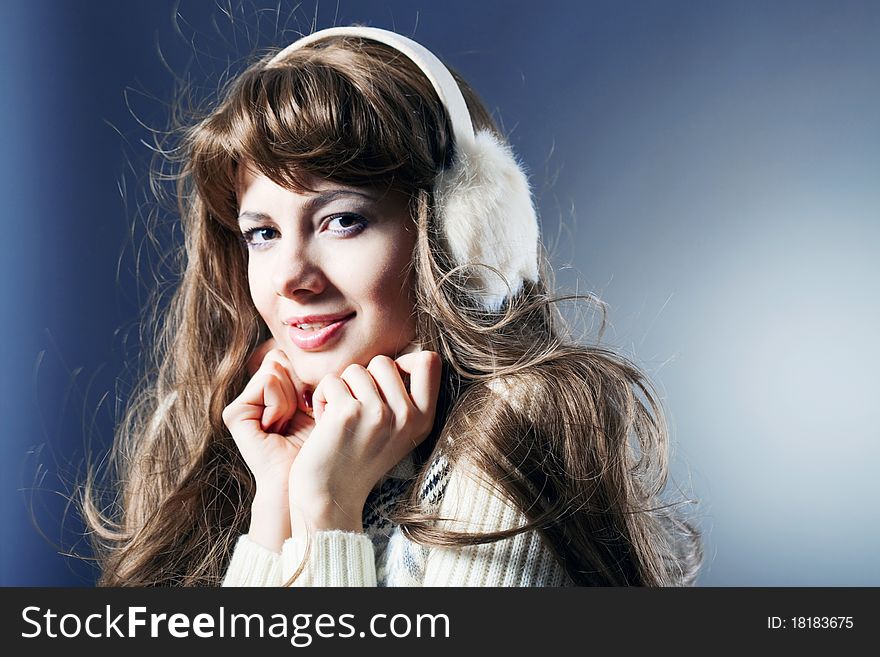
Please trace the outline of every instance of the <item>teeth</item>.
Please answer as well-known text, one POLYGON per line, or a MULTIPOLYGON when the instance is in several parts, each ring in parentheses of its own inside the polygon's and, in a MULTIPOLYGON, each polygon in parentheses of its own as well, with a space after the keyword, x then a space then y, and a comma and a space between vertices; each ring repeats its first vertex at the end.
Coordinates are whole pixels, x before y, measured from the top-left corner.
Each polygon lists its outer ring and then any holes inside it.
POLYGON ((296 326, 302 330, 308 331, 317 330, 321 328, 325 327, 333 323, 332 321, 328 322, 319 323, 303 324, 297 324, 296 326))

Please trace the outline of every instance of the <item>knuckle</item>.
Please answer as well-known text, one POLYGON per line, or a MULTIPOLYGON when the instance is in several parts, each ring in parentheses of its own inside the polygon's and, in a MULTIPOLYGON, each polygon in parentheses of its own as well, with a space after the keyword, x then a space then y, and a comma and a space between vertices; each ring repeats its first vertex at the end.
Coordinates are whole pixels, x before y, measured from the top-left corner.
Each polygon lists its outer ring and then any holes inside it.
POLYGON ((420 353, 421 362, 425 366, 431 366, 441 363, 441 358, 438 352, 431 351, 424 351, 420 353))
POLYGON ((393 359, 386 355, 380 354, 372 358, 370 362, 370 367, 387 367, 394 364, 393 359))
POLYGON ((367 417, 366 418, 373 427, 382 427, 386 425, 389 419, 388 415, 389 415, 384 405, 379 405, 372 408, 366 413, 367 417))
POLYGON ((271 350, 266 353, 263 359, 263 365, 270 367, 282 367, 285 356, 281 350, 276 348, 271 350))
POLYGON ((419 417, 413 412, 408 410, 402 414, 399 420, 400 431, 410 432, 419 429, 419 417))
POLYGON ((356 400, 350 400, 352 401, 343 402, 341 409, 341 413, 347 418, 355 420, 359 420, 362 416, 362 404, 356 400))
POLYGON ((285 371, 285 367, 283 363, 276 359, 272 359, 268 361, 268 365, 271 371, 277 372, 281 372, 285 371))
POLYGON ((365 369, 364 367, 356 363, 352 363, 347 366, 343 371, 343 376, 350 375, 357 373, 365 369))

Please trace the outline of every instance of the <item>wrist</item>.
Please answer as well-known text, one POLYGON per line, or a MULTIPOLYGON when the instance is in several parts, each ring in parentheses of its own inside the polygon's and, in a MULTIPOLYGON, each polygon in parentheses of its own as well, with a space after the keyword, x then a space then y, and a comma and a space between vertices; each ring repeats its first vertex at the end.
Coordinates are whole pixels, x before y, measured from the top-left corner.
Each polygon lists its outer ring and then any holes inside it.
POLYGON ((303 536, 310 532, 334 530, 358 533, 363 533, 363 504, 358 508, 352 507, 344 507, 331 501, 323 504, 319 503, 302 506, 291 505, 290 512, 290 524, 293 536, 303 536))
POLYGON ((286 483, 282 485, 275 486, 261 485, 258 482, 252 502, 251 507, 260 506, 268 508, 281 509, 289 509, 289 495, 286 483))
POLYGON ((251 539, 262 546, 275 552, 280 552, 284 541, 291 536, 290 513, 286 493, 282 496, 275 494, 262 493, 259 488, 251 504, 251 516, 248 534, 251 539))

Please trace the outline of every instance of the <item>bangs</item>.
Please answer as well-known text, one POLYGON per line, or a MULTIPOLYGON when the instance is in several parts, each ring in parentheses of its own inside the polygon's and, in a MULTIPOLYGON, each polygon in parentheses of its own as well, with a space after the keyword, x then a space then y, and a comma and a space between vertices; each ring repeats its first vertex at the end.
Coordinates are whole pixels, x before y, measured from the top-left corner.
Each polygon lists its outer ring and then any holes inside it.
POLYGON ((237 210, 236 192, 239 166, 246 165, 279 185, 297 192, 311 192, 308 183, 316 178, 346 185, 365 187, 394 186, 406 190, 431 187, 438 169, 434 156, 438 130, 431 130, 425 113, 430 111, 415 92, 407 93, 398 82, 376 71, 376 59, 360 63, 352 52, 328 49, 296 52, 286 61, 268 68, 261 63, 242 74, 217 111, 197 126, 190 135, 191 175, 210 212, 222 223, 235 230, 237 210))

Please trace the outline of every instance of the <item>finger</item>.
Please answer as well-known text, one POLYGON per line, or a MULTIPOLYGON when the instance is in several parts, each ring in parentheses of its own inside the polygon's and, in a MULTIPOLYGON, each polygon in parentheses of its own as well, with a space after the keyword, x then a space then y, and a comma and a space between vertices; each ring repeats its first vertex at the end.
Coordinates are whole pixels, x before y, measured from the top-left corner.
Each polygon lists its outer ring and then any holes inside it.
POLYGON ((266 354, 262 364, 264 368, 273 369, 271 368, 279 369, 285 373, 287 378, 293 384, 298 380, 295 374, 291 361, 283 350, 276 348, 266 354))
POLYGON ((232 404, 226 417, 230 420, 230 424, 246 422, 250 423, 247 429, 252 435, 261 435, 265 432, 275 432, 296 412, 295 392, 288 370, 283 363, 288 362, 284 353, 279 348, 266 353, 258 371, 252 377, 241 394, 232 404))
POLYGON ((341 377, 349 389, 353 398, 364 404, 372 405, 385 403, 383 396, 370 372, 362 366, 354 364, 347 367, 343 372, 341 377))
POLYGON ((349 389, 342 379, 334 375, 326 375, 321 381, 315 390, 312 398, 313 408, 315 415, 315 421, 318 422, 323 415, 327 405, 335 403, 340 405, 354 402, 353 398, 349 389))
POLYGON ((274 433, 276 428, 282 423, 286 423, 285 419, 289 414, 289 402, 279 375, 273 372, 266 374, 265 383, 263 387, 263 402, 264 408, 262 416, 261 427, 266 433, 274 433))
POLYGON ((232 425, 244 422, 254 422, 258 432, 265 406, 263 400, 263 389, 265 385, 265 375, 261 374, 252 377, 238 397, 234 400, 224 412, 224 420, 232 431, 232 425))
POLYGON ((395 361, 397 366, 410 374, 410 396, 414 405, 423 413, 432 417, 436 411, 436 405, 441 381, 442 369, 442 360, 437 352, 427 351, 403 355, 395 361))
POLYGON ((280 356, 279 360, 285 367, 289 376, 293 391, 292 398, 294 406, 311 418, 315 418, 312 406, 313 387, 299 379, 287 354, 283 350, 278 349, 280 356))
POLYGON ((301 447, 314 429, 316 425, 315 421, 309 416, 298 412, 285 428, 284 436, 293 444, 301 447))
POLYGON ((265 431, 274 433, 288 421, 295 413, 296 406, 295 397, 296 393, 288 371, 289 360, 281 349, 273 349, 265 354, 264 358, 254 378, 263 382, 263 403, 264 407, 261 419, 261 426, 265 431))
MULTIPOLYGON (((395 360, 400 357, 409 354, 421 352, 423 349, 420 343, 416 341, 412 341, 404 349, 399 352, 395 358, 395 360)), ((401 377, 405 386, 409 391, 410 381, 410 374, 405 371, 401 371, 401 377)))
POLYGON ((372 359, 368 367, 369 374, 373 377, 389 407, 398 419, 403 418, 417 410, 414 406, 397 365, 391 358, 384 356, 377 356, 372 359))
POLYGON ((277 433, 281 433, 283 429, 296 414, 298 406, 297 401, 297 393, 294 381, 295 376, 292 373, 292 367, 289 360, 284 352, 279 349, 275 349, 266 359, 270 361, 268 364, 268 370, 278 377, 281 385, 284 396, 284 407, 285 411, 283 415, 279 420, 279 424, 277 433))

